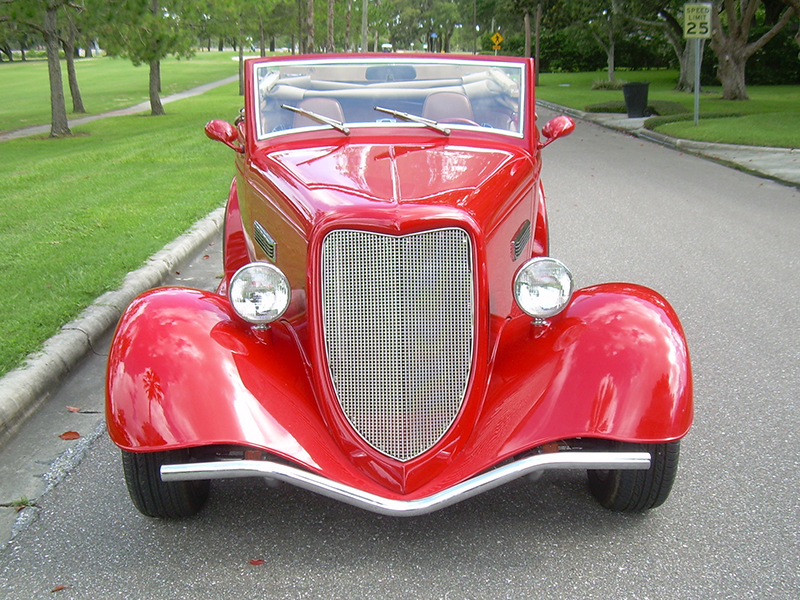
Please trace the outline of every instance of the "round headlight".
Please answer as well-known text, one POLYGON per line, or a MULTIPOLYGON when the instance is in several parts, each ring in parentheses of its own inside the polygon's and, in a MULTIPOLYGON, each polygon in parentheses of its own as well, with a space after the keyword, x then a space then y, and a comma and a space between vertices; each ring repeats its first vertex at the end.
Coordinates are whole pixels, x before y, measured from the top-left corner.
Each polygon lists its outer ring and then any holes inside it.
POLYGON ((256 324, 266 324, 278 319, 284 312, 288 306, 291 298, 291 288, 285 275, 275 266, 269 263, 257 262, 246 265, 238 270, 231 279, 229 290, 230 301, 236 313, 246 321, 256 324))
POLYGON ((571 273, 564 264, 555 259, 547 257, 538 257, 528 260, 518 271, 514 280, 514 297, 519 307, 527 314, 535 318, 543 319, 554 316, 563 310, 570 300, 573 289, 573 281, 571 273))

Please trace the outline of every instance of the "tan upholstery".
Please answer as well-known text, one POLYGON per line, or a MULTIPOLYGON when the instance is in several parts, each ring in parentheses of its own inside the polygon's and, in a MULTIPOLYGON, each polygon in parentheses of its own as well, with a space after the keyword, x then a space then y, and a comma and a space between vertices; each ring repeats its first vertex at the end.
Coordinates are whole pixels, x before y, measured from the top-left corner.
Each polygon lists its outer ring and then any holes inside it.
POLYGON ((470 102, 466 95, 455 92, 436 92, 427 97, 424 104, 422 114, 423 117, 434 121, 441 121, 449 119, 467 119, 473 122, 474 118, 472 107, 470 102))
MULTIPOLYGON (((340 103, 334 99, 319 97, 317 98, 308 98, 304 99, 298 104, 298 108, 321 115, 340 122, 344 123, 344 116, 340 103)), ((293 126, 296 127, 319 126, 321 123, 295 112, 293 126)))

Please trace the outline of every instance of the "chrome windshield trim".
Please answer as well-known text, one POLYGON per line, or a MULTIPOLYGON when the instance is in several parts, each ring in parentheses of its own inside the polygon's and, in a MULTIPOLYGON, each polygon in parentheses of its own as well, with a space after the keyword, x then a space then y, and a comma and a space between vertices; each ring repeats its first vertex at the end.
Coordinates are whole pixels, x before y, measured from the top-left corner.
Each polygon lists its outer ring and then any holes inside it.
MULTIPOLYGON (((447 124, 450 130, 477 131, 519 139, 525 138, 525 124, 529 118, 526 113, 528 96, 532 92, 529 88, 526 67, 518 60, 505 60, 495 57, 486 57, 482 59, 429 57, 411 56, 405 57, 401 54, 390 54, 370 55, 368 54, 345 58, 306 57, 297 59, 293 58, 281 58, 277 60, 263 59, 248 59, 249 68, 254 81, 258 81, 258 70, 266 65, 295 66, 330 66, 350 64, 381 65, 385 64, 400 65, 412 64, 431 65, 447 64, 452 65, 486 66, 519 69, 520 79, 519 130, 515 131, 481 126, 476 127, 458 124, 447 124)), ((256 139, 260 142, 271 138, 320 129, 322 127, 303 127, 284 129, 276 131, 262 131, 260 121, 256 119, 256 139)), ((412 127, 423 128, 428 126, 415 123, 386 123, 368 121, 366 122, 349 122, 345 124, 350 130, 375 127, 412 127)), ((261 94, 258 85, 253 85, 252 101, 255 108, 261 105, 261 94)))
POLYGON ((269 461, 257 461, 243 460, 163 465, 160 470, 163 482, 255 477, 260 476, 281 481, 372 512, 388 516, 407 517, 429 514, 529 474, 539 471, 562 469, 621 470, 647 470, 650 466, 650 454, 646 452, 562 452, 558 453, 534 455, 491 470, 430 496, 412 500, 389 499, 354 488, 298 468, 269 461))

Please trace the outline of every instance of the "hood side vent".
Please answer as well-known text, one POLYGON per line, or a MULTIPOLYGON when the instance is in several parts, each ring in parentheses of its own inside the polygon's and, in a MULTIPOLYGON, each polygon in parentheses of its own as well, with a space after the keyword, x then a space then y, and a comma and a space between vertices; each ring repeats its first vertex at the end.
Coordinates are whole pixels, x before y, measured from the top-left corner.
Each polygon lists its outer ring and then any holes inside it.
POLYGON ((259 222, 255 221, 253 225, 254 240, 265 253, 268 259, 275 263, 276 259, 276 242, 259 222))
POLYGON ((512 256, 514 262, 521 256, 531 237, 531 224, 530 220, 526 220, 522 225, 512 240, 512 256))

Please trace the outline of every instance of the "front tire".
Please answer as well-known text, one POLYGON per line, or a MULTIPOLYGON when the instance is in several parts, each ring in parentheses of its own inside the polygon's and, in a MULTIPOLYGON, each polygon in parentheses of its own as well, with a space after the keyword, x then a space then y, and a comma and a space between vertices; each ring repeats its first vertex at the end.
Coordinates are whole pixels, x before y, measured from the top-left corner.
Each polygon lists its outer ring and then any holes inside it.
POLYGON ((644 444, 616 443, 614 450, 637 452, 648 451, 651 456, 651 464, 649 470, 588 470, 589 488, 592 494, 602 506, 616 512, 638 513, 660 506, 668 497, 677 473, 680 449, 680 441, 659 444, 644 444))
POLYGON ((189 517, 200 511, 208 498, 210 487, 210 481, 192 481, 162 482, 160 475, 160 465, 189 462, 190 458, 188 451, 173 451, 142 453, 133 453, 122 450, 122 461, 126 483, 133 505, 144 515, 158 518, 177 519, 189 517))

